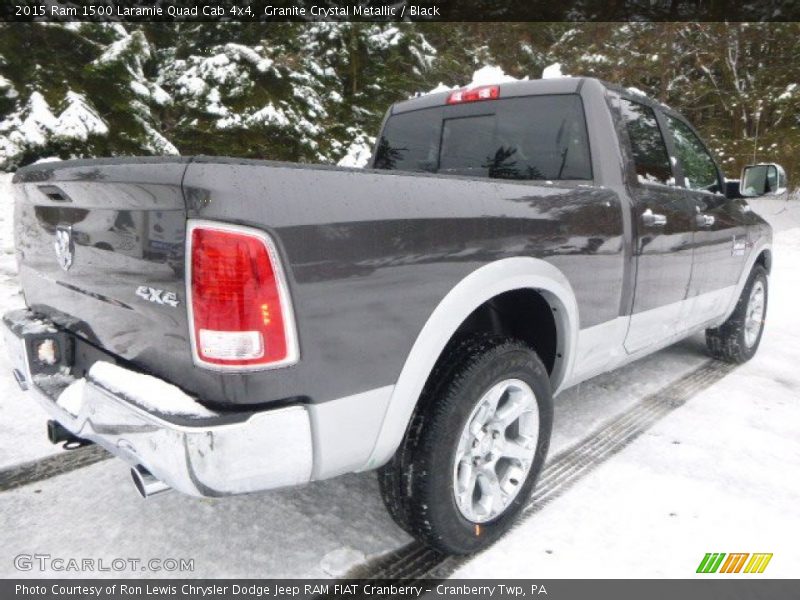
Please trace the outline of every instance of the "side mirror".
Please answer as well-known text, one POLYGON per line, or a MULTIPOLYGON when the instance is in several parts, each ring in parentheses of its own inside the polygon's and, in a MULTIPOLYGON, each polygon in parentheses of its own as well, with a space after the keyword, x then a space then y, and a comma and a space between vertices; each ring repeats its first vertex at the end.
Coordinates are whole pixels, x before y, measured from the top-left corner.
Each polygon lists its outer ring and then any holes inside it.
POLYGON ((742 196, 748 197, 773 196, 783 194, 787 189, 787 180, 785 171, 780 165, 773 163, 760 163, 762 164, 749 165, 743 168, 740 183, 740 192, 742 196))

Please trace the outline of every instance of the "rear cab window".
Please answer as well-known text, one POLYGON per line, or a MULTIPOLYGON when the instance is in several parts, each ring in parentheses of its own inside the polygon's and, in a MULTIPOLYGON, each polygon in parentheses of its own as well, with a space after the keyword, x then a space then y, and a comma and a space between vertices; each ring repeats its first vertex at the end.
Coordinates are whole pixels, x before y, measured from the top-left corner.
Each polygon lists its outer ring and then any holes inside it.
POLYGON ((392 115, 387 120, 377 146, 373 168, 516 180, 592 180, 591 158, 583 106, 580 96, 576 94, 560 94, 518 97, 428 108, 392 115))
POLYGON ((649 184, 675 185, 675 179, 665 140, 657 120, 654 110, 649 106, 624 98, 620 98, 621 115, 629 137, 632 156, 638 183, 649 184))

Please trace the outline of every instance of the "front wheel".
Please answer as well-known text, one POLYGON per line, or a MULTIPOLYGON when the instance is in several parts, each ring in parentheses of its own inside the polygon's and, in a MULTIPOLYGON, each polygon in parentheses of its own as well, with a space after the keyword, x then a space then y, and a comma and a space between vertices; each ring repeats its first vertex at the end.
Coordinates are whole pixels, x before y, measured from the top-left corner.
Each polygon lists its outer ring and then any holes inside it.
POLYGON ((762 265, 756 264, 752 270, 734 310, 726 322, 717 328, 706 330, 706 340, 709 351, 716 358, 733 363, 743 363, 751 359, 755 354, 761 341, 766 315, 768 295, 768 274, 762 265))
POLYGON ((475 335, 453 346, 439 362, 423 395, 406 437, 394 457, 379 473, 382 495, 392 516, 411 535, 442 552, 453 554, 471 553, 488 546, 507 531, 528 500, 547 453, 552 425, 552 399, 547 371, 535 352, 522 342, 497 336, 475 335))

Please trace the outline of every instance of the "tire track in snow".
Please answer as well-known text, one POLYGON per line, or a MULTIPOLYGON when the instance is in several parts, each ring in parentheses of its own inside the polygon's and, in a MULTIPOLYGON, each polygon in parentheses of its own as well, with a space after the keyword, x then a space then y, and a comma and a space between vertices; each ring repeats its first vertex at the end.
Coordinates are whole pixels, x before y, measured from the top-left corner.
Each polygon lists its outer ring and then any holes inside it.
POLYGON ((106 459, 111 458, 110 454, 99 446, 92 445, 67 451, 38 460, 25 463, 8 468, 0 470, 0 492, 8 491, 24 486, 35 483, 85 467, 106 459))
MULTIPOLYGON (((710 360, 675 382, 643 398, 631 408, 603 425, 575 444, 550 459, 543 470, 530 500, 522 512, 522 518, 534 514, 565 493, 586 476, 617 454, 662 419, 682 406, 694 396, 723 378, 735 369, 736 365, 710 360)), ((410 580, 426 578, 444 579, 448 577, 459 567, 473 557, 455 557, 444 555, 417 542, 411 542, 405 546, 354 568, 344 577, 362 579, 401 579, 410 580)))

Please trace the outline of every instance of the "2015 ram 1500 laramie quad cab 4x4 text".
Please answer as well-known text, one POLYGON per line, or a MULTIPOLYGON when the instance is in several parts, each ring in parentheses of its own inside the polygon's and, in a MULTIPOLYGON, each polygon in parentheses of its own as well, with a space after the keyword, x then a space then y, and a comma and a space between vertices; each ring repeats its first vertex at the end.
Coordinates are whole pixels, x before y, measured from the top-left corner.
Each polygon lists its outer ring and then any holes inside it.
MULTIPOLYGON (((737 363, 751 358, 759 345, 766 311, 772 230, 727 184, 701 139, 679 114, 645 97, 592 79, 571 78, 518 82, 423 96, 395 104, 388 113, 367 170, 206 157, 101 159, 39 164, 20 169, 14 177, 16 251, 27 309, 4 315, 18 383, 32 390, 50 415, 51 440, 91 440, 129 463, 139 491, 145 496, 169 487, 198 497, 257 492, 377 468, 381 490, 392 517, 409 533, 444 552, 467 553, 483 548, 506 531, 530 494, 546 457, 552 424, 553 394, 705 329, 711 355, 737 363)), ((748 188, 785 187, 785 176, 777 165, 761 165, 746 173, 748 188)))

